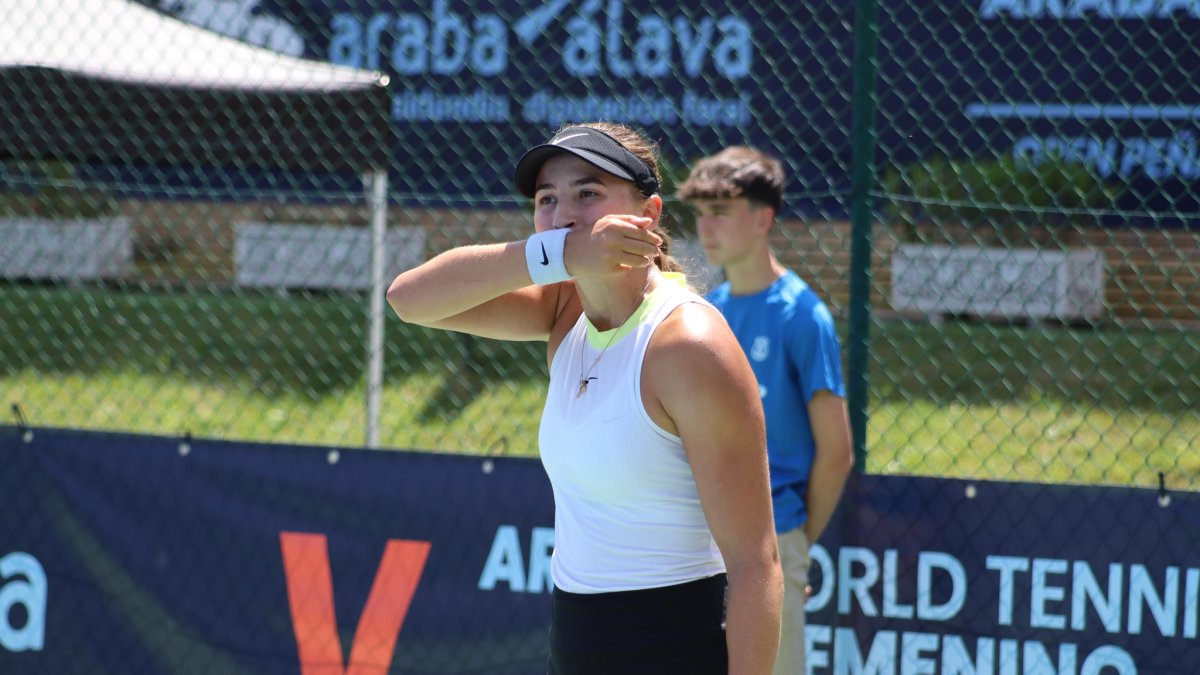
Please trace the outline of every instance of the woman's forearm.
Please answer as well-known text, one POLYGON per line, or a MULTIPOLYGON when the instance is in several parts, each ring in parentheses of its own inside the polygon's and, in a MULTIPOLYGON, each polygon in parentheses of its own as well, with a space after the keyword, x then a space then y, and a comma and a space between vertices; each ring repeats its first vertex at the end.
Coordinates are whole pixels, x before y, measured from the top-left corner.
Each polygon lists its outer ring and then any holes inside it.
POLYGON ((399 275, 392 283, 387 293, 388 303, 400 318, 409 323, 428 325, 469 310, 513 290, 528 286, 532 283, 525 261, 524 241, 460 247, 442 253, 423 264, 399 275))
POLYGON ((769 675, 774 667, 780 636, 780 621, 782 601, 782 574, 778 561, 763 560, 751 564, 744 563, 729 571, 729 590, 726 617, 727 642, 729 650, 729 675, 769 675))

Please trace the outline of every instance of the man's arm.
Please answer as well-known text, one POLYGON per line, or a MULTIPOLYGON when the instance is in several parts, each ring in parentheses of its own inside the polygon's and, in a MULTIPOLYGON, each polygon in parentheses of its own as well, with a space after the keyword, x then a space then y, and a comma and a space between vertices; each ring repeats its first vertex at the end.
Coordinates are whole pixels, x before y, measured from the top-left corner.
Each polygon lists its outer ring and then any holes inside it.
POLYGON ((806 501, 808 518, 804 528, 810 544, 815 543, 825 528, 835 509, 854 461, 851 435, 846 404, 843 398, 827 390, 817 390, 807 405, 815 443, 814 458, 808 482, 806 501))

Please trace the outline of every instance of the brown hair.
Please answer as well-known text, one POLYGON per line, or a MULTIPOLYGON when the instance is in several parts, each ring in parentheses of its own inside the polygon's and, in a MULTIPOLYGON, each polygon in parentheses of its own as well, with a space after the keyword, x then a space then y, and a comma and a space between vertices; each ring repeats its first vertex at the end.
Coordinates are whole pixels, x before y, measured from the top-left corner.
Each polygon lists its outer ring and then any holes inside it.
MULTIPOLYGON (((617 141, 633 154, 644 162, 661 186, 662 178, 658 159, 659 155, 658 145, 640 132, 629 126, 610 122, 588 122, 576 124, 566 124, 559 130, 574 126, 581 126, 595 129, 608 135, 617 141)), ((666 215, 665 210, 654 232, 663 239, 662 254, 656 257, 655 263, 663 272, 684 272, 683 266, 669 253, 672 240, 662 224, 666 215)), ((631 187, 640 197, 645 198, 632 183, 631 187)))
POLYGON ((781 209, 785 177, 782 164, 778 159, 756 149, 744 146, 730 146, 715 154, 699 160, 692 169, 687 179, 677 190, 677 196, 682 200, 742 198, 773 208, 777 214, 781 209))

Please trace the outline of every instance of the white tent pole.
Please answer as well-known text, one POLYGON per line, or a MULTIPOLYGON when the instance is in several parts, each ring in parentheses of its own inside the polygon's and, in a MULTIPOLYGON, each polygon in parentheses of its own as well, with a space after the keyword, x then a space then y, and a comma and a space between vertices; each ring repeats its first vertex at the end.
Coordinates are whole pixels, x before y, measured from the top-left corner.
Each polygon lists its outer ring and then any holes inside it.
POLYGON ((378 448, 380 444, 380 423, 382 399, 385 284, 387 193, 387 171, 377 169, 364 174, 364 183, 369 186, 370 194, 372 251, 371 256, 371 281, 370 285, 366 408, 365 445, 369 448, 378 448))

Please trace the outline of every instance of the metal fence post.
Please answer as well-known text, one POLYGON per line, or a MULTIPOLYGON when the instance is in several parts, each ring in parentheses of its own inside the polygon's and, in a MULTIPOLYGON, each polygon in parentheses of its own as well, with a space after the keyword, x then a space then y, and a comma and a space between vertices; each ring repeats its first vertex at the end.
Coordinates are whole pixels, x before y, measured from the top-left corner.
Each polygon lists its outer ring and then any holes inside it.
POLYGON ((370 188, 371 228, 372 252, 371 257, 371 285, 370 292, 366 397, 365 445, 369 448, 378 448, 380 444, 380 427, 383 369, 383 359, 385 292, 387 184, 387 170, 376 169, 363 177, 370 188))
POLYGON ((848 356, 848 403, 856 465, 860 471, 864 468, 866 456, 869 342, 869 330, 871 318, 871 280, 873 209, 872 199, 875 143, 875 104, 877 21, 877 0, 856 0, 855 12, 853 66, 854 79, 853 88, 852 147, 851 170, 851 254, 848 356))

